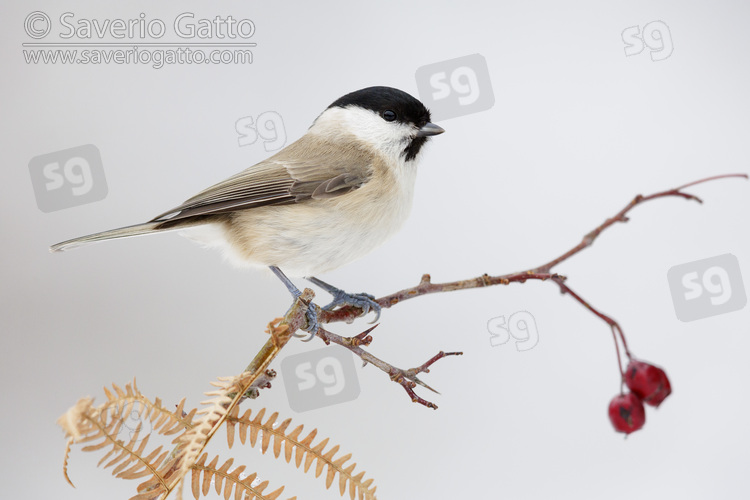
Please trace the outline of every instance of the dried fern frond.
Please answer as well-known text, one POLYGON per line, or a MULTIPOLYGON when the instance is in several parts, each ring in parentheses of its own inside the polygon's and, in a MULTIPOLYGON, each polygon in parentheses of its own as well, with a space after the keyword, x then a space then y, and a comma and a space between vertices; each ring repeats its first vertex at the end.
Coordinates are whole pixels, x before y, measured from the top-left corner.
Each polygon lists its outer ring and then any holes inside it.
POLYGON ((68 436, 63 467, 63 471, 67 481, 72 485, 68 473, 68 462, 71 445, 76 444, 92 443, 83 447, 82 451, 96 451, 110 448, 100 460, 98 465, 106 469, 111 467, 113 476, 125 479, 136 479, 149 476, 157 482, 163 484, 167 478, 163 472, 175 461, 169 457, 170 453, 161 446, 147 452, 149 441, 152 435, 170 435, 191 428, 194 411, 187 414, 183 413, 184 399, 179 403, 174 411, 166 410, 158 398, 154 403, 142 395, 134 382, 125 386, 124 390, 113 384, 113 391, 104 389, 108 401, 94 408, 92 398, 83 398, 56 421, 68 436), (139 422, 135 429, 129 429, 130 433, 126 439, 121 436, 126 419, 133 417, 139 422))
MULTIPOLYGON (((256 486, 252 486, 258 476, 254 473, 242 478, 246 466, 242 465, 235 468, 230 472, 234 459, 227 460, 222 466, 217 468, 219 457, 217 456, 207 465, 207 454, 203 454, 199 460, 192 466, 192 479, 191 483, 193 496, 197 500, 202 496, 208 495, 213 481, 216 493, 222 495, 227 500, 234 494, 234 500, 276 500, 284 490, 283 486, 270 493, 263 493, 268 486, 268 481, 264 481, 256 486)), ((287 500, 296 500, 296 496, 289 499, 287 500)))
POLYGON ((176 488, 178 500, 182 498, 183 479, 194 465, 210 440, 224 423, 227 415, 244 399, 246 394, 265 376, 267 367, 286 343, 291 337, 289 326, 282 318, 277 318, 268 324, 266 331, 271 337, 253 360, 247 370, 239 375, 231 377, 219 377, 217 382, 211 383, 219 389, 205 394, 213 398, 200 404, 205 405, 198 413, 200 417, 195 426, 178 438, 177 470, 173 480, 168 489, 176 488))
POLYGON ((245 391, 249 389, 252 382, 257 377, 252 374, 244 373, 235 377, 220 377, 218 381, 210 383, 219 389, 205 394, 212 398, 200 403, 205 406, 196 413, 199 417, 194 426, 183 434, 177 440, 180 451, 177 457, 178 468, 175 479, 169 489, 177 487, 177 498, 182 499, 182 480, 198 460, 205 447, 218 429, 224 422, 228 409, 235 408, 245 391))
POLYGON ((326 487, 329 489, 338 473, 340 495, 344 495, 349 484, 349 497, 353 500, 357 497, 361 500, 375 500, 376 487, 372 487, 373 479, 363 480, 364 471, 354 475, 355 463, 345 466, 346 462, 350 460, 352 454, 347 454, 338 458, 334 458, 339 449, 338 445, 323 453, 330 439, 324 439, 313 447, 313 442, 317 434, 317 429, 312 430, 305 438, 300 439, 304 425, 300 425, 290 432, 286 432, 291 422, 291 417, 276 425, 278 413, 274 413, 264 422, 265 409, 261 409, 253 419, 251 419, 252 410, 248 410, 240 417, 239 407, 235 407, 229 413, 226 420, 228 446, 233 446, 235 431, 238 431, 240 441, 245 444, 249 429, 251 446, 255 446, 260 432, 262 431, 261 450, 266 453, 273 437, 273 453, 277 459, 280 455, 283 446, 285 461, 289 463, 294 452, 295 464, 298 469, 304 460, 304 473, 309 470, 313 462, 316 462, 315 477, 319 477, 327 466, 326 487))
POLYGON ((135 405, 139 403, 144 407, 149 407, 148 417, 153 428, 161 435, 172 435, 194 427, 192 421, 198 409, 193 409, 188 413, 184 413, 185 397, 177 404, 175 410, 171 411, 163 407, 160 398, 156 398, 153 403, 139 391, 134 380, 132 384, 127 384, 124 391, 115 384, 112 384, 114 395, 106 386, 103 389, 108 399, 102 406, 102 410, 106 409, 112 412, 130 414, 133 410, 135 405))

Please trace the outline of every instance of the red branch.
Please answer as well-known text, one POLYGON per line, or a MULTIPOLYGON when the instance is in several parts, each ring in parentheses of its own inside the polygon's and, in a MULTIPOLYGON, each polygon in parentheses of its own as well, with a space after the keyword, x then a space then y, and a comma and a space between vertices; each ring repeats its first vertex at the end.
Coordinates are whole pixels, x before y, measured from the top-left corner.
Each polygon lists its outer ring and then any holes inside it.
MULTIPOLYGON (((562 293, 569 295, 610 326, 614 338, 621 378, 624 377, 618 342, 618 336, 628 359, 631 354, 622 330, 616 321, 593 307, 565 283, 567 277, 551 272, 552 269, 593 244, 601 233, 618 222, 628 222, 627 214, 638 205, 659 198, 676 197, 703 202, 698 196, 682 191, 686 188, 718 179, 733 178, 748 178, 747 174, 725 174, 706 178, 671 189, 646 196, 638 195, 620 211, 584 236, 580 243, 558 257, 540 266, 524 271, 498 276, 483 275, 475 278, 444 283, 432 283, 429 274, 423 275, 418 285, 375 299, 382 308, 389 308, 403 301, 431 294, 499 285, 508 285, 512 283, 523 283, 528 280, 553 281, 558 285, 562 293)), ((434 404, 424 400, 415 394, 413 389, 419 384, 429 388, 416 377, 418 373, 427 372, 427 367, 442 357, 457 353, 440 353, 422 366, 411 370, 401 370, 390 365, 364 351, 359 345, 367 345, 373 340, 369 334, 374 327, 357 336, 349 338, 341 337, 321 328, 317 335, 327 343, 332 341, 346 347, 365 361, 374 364, 389 374, 392 380, 402 385, 412 399, 428 407, 437 408, 434 404)), ((321 324, 342 321, 351 322, 363 313, 362 309, 352 306, 346 306, 331 311, 319 310, 318 320, 321 324)))

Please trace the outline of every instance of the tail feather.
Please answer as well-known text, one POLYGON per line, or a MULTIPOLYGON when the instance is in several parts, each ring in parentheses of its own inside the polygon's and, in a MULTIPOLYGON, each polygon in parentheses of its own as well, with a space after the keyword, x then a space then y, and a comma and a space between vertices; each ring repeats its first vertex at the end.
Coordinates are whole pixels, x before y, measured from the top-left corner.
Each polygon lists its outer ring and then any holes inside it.
MULTIPOLYGON (((106 240, 139 236, 163 231, 166 229, 158 229, 164 222, 149 222, 141 224, 119 228, 76 238, 55 244, 50 247, 50 252, 58 252, 63 251, 93 243, 106 240)), ((169 229, 179 229, 181 228, 175 227, 169 229)))

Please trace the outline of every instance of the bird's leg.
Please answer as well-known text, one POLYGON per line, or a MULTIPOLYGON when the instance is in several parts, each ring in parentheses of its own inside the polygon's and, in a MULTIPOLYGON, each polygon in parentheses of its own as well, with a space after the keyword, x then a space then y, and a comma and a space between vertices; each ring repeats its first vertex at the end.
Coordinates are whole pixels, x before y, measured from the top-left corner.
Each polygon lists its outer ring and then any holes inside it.
MULTIPOLYGON (((311 303, 307 309, 306 316, 308 324, 306 330, 312 335, 304 341, 308 341, 315 337, 319 328, 316 306, 311 303)), ((300 297, 302 293, 278 267, 274 266, 268 266, 271 270, 284 284, 295 300, 300 297)))
POLYGON ((364 293, 350 294, 323 281, 314 277, 306 277, 307 280, 325 290, 333 296, 333 301, 321 309, 330 310, 338 306, 344 306, 348 305, 360 308, 364 312, 361 314, 365 315, 371 310, 377 315, 371 323, 377 322, 380 317, 381 311, 381 305, 376 301, 374 296, 364 293))

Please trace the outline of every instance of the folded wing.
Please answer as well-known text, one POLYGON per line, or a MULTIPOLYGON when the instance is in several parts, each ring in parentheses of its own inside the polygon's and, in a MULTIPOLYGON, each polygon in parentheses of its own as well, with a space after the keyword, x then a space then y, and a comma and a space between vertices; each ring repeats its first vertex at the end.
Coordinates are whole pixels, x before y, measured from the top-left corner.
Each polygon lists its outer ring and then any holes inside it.
POLYGON ((356 147, 343 147, 337 144, 323 142, 305 136, 272 157, 204 190, 177 207, 154 218, 151 222, 170 222, 200 216, 219 214, 273 204, 301 203, 310 200, 321 200, 343 195, 364 185, 372 176, 371 156, 363 149, 356 147))

